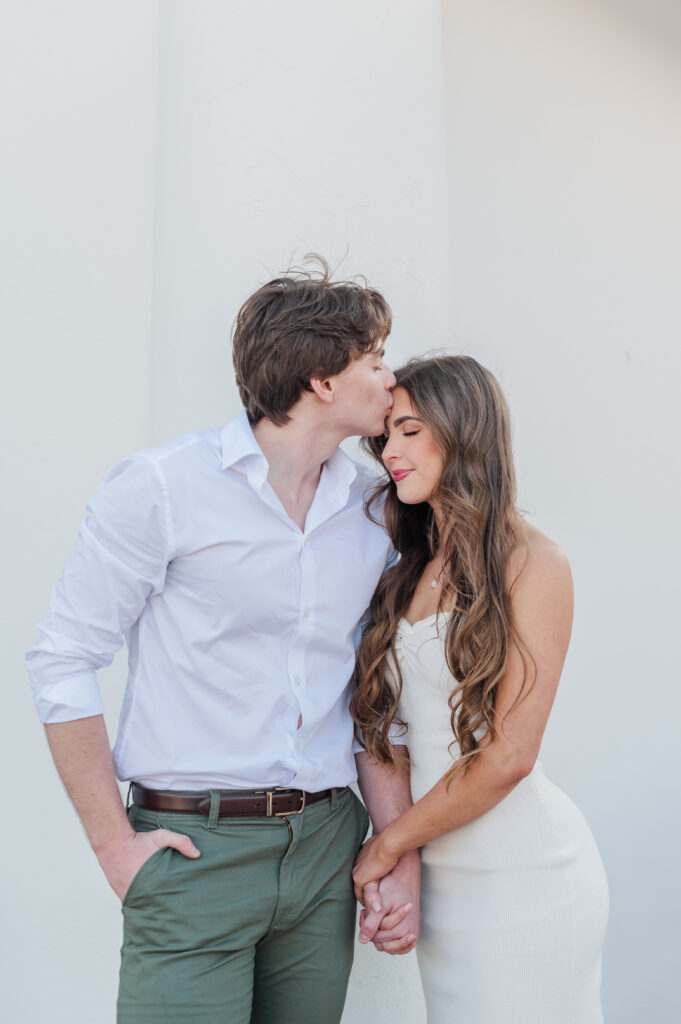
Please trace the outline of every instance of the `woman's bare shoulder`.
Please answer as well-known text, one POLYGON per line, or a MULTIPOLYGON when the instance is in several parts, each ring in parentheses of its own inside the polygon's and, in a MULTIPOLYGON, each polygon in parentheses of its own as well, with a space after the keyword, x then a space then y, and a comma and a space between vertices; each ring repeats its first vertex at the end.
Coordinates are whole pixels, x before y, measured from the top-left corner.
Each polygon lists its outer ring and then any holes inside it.
POLYGON ((569 562, 565 553, 559 545, 536 527, 524 520, 521 524, 522 540, 510 554, 507 566, 507 575, 510 586, 514 581, 551 580, 556 585, 572 588, 572 577, 569 562))

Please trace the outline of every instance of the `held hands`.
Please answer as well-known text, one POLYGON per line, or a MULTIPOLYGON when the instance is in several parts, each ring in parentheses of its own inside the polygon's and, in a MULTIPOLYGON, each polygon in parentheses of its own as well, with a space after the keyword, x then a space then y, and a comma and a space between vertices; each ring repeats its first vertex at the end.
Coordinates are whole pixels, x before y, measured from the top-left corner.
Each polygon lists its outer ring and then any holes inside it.
MULTIPOLYGON (((365 906, 360 915, 359 943, 373 941, 378 950, 394 955, 399 955, 410 952, 415 946, 420 930, 419 898, 420 882, 420 857, 416 851, 410 851, 402 856, 393 869, 378 882, 369 882, 363 890, 360 901, 365 906)), ((378 836, 368 842, 373 843, 378 836)))
POLYGON ((371 883, 378 882, 394 868, 398 861, 399 855, 386 849, 383 833, 379 833, 366 841, 360 850, 352 872, 355 895, 358 901, 363 903, 363 891, 371 883))
POLYGON ((166 829, 158 829, 150 832, 131 832, 119 840, 112 840, 97 850, 96 855, 109 883, 119 899, 123 901, 136 874, 147 860, 160 849, 167 847, 174 848, 188 858, 199 858, 200 852, 189 837, 166 829))

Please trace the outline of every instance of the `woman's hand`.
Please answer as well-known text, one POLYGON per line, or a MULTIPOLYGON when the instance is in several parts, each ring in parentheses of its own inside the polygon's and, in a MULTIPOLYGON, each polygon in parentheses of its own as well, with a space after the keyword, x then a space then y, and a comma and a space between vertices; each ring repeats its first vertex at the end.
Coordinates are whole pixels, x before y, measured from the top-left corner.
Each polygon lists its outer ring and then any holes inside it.
POLYGON ((380 833, 365 842, 359 853, 352 872, 355 895, 358 901, 364 905, 364 887, 372 882, 377 883, 394 868, 399 858, 399 854, 390 849, 384 838, 384 833, 380 833))

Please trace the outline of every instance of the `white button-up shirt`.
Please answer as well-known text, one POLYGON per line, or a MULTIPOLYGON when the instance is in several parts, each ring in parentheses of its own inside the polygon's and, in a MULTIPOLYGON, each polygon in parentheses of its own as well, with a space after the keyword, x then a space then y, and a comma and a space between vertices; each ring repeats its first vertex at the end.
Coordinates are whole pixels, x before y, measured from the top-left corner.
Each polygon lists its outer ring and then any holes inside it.
POLYGON ((287 785, 315 791, 355 781, 348 685, 354 662, 356 628, 392 550, 386 534, 363 515, 363 499, 374 478, 339 450, 325 463, 303 533, 288 516, 267 480, 268 465, 243 412, 221 430, 201 431, 126 459, 112 470, 89 507, 74 549, 52 594, 49 612, 27 657, 38 714, 45 723, 62 722, 99 714, 103 709, 95 670, 109 663, 125 639, 129 649, 129 673, 114 751, 116 775, 158 789, 254 788, 287 785))

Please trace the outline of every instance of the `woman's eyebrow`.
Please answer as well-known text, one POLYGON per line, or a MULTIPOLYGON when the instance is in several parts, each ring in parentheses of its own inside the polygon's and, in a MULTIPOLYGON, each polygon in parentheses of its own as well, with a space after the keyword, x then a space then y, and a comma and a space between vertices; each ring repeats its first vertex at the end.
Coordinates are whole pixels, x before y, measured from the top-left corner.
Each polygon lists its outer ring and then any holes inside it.
POLYGON ((414 420, 418 422, 423 422, 423 420, 418 417, 410 415, 406 415, 401 417, 400 417, 394 421, 393 426, 397 427, 403 423, 408 420, 414 420))

